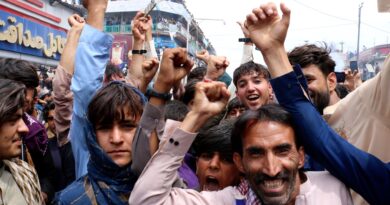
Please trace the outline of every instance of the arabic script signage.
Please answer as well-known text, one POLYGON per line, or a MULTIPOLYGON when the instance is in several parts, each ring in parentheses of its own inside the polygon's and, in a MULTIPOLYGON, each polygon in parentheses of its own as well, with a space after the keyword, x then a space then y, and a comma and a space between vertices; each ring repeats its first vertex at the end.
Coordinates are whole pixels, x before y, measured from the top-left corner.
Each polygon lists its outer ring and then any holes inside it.
POLYGON ((66 39, 66 32, 63 30, 58 30, 39 23, 37 23, 10 13, 0 10, 0 50, 6 50, 26 54, 47 58, 59 60, 61 54, 62 54, 66 39))

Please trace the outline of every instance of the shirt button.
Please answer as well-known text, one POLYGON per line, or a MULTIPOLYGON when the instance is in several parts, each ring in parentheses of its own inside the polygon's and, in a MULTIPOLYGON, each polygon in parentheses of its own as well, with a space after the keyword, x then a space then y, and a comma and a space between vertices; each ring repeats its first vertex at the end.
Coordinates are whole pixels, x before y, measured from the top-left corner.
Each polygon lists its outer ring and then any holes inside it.
POLYGON ((177 142, 176 140, 174 143, 175 146, 178 146, 179 144, 178 140, 177 142))
POLYGON ((173 138, 170 138, 169 141, 171 144, 175 142, 174 141, 173 138))

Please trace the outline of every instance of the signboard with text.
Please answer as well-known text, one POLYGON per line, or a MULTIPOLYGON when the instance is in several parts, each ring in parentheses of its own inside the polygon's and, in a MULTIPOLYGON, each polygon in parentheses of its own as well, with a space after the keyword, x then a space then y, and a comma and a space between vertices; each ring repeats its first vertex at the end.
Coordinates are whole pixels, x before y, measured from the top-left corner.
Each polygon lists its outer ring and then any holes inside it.
POLYGON ((57 28, 48 24, 37 22, 39 21, 21 17, 18 15, 0 9, 0 50, 5 50, 25 54, 52 59, 59 60, 61 55, 62 54, 66 39, 66 33, 65 29, 57 28))

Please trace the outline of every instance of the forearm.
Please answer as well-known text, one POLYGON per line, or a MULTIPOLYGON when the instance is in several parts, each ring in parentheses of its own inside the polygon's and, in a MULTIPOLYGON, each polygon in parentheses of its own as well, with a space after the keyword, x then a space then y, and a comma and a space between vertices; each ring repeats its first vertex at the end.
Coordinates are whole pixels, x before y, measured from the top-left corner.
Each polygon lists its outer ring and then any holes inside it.
POLYGON ((67 40, 62 54, 59 65, 60 64, 68 74, 73 75, 74 71, 74 66, 75 58, 77 47, 82 30, 83 29, 79 29, 72 28, 68 31, 67 40))
POLYGON ((104 18, 107 5, 96 5, 91 3, 89 7, 88 8, 88 16, 86 20, 87 23, 93 27, 98 30, 103 31, 104 22, 104 18))
MULTIPOLYGON (((144 56, 141 54, 132 54, 131 59, 131 64, 129 61, 129 67, 126 81, 131 84, 135 87, 139 88, 143 93, 144 91, 140 88, 142 76, 143 78, 142 65, 144 60, 144 56)), ((134 40, 134 44, 133 45, 132 50, 142 50, 143 48, 143 41, 139 40, 134 40)), ((129 51, 130 54, 133 51, 129 51)))
POLYGON ((261 51, 262 54, 264 58, 266 65, 267 65, 271 75, 273 79, 274 78, 284 75, 292 71, 292 67, 288 59, 287 53, 286 52, 284 46, 276 46, 272 49, 265 51, 261 51))

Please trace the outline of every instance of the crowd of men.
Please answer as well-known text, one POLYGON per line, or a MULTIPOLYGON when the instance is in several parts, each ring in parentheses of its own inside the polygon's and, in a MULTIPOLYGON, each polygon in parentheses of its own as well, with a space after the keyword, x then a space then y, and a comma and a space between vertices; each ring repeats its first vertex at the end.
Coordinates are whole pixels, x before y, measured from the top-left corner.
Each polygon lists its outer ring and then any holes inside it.
POLYGON ((230 64, 226 57, 210 55, 205 51, 198 52, 196 57, 205 62, 206 67, 195 67, 185 48, 165 49, 160 60, 155 50, 152 33, 152 18, 139 11, 132 22, 133 45, 130 66, 125 74, 117 67, 109 62, 109 53, 114 37, 103 32, 104 17, 108 0, 86 0, 82 3, 88 12, 86 19, 74 14, 68 18, 70 26, 65 47, 52 82, 45 77, 41 81, 34 64, 22 60, 0 59, 0 204, 36 205, 45 204, 76 204, 193 205, 322 204, 390 204, 390 153, 387 148, 390 143, 390 107, 387 103, 390 99, 390 56, 385 60, 381 72, 371 80, 362 83, 358 72, 346 71, 346 82, 338 82, 334 71, 335 65, 326 46, 307 44, 286 52, 284 45, 290 21, 290 10, 284 3, 280 5, 281 16, 275 3, 263 4, 252 11, 240 25, 246 40, 241 64, 230 78, 225 71, 230 64), (257 46, 267 65, 253 63, 252 51, 257 46), (228 87, 233 80, 236 92, 230 93, 228 87), (341 95, 340 87, 347 91, 347 95, 341 95))

